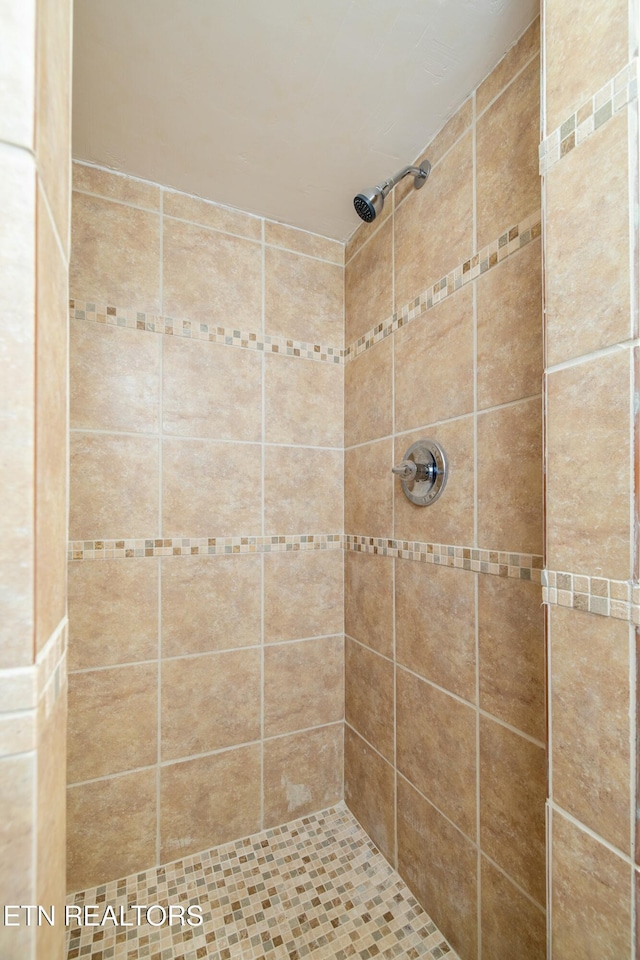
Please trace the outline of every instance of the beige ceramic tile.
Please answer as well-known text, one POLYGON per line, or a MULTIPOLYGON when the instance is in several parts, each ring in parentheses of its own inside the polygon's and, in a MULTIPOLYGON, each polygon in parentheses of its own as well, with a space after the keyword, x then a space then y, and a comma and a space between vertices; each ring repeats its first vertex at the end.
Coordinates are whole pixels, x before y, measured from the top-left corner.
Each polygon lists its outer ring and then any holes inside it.
MULTIPOLYGON (((43 905, 54 905, 57 916, 63 916, 66 885, 66 764, 66 725, 67 715, 66 692, 61 691, 52 710, 48 714, 41 700, 39 715, 38 770, 38 787, 37 893, 36 902, 43 905)), ((45 924, 37 929, 39 954, 61 960, 65 955, 65 932, 63 924, 56 924, 52 929, 45 924)))
POLYGON ((165 438, 162 445, 163 469, 162 484, 163 536, 168 537, 222 537, 260 534, 260 482, 261 453, 259 444, 236 444, 211 441, 165 438))
POLYGON ((626 580, 631 576, 630 508, 631 488, 629 438, 632 362, 631 351, 623 350, 549 375, 546 431, 547 455, 546 505, 547 523, 547 564, 550 568, 626 580), (606 450, 607 470, 594 469, 594 451, 606 450))
POLYGON ((337 634, 343 632, 343 561, 342 550, 306 550, 270 553, 264 555, 264 638, 266 643, 337 634))
POLYGON ((398 770, 414 784, 435 806, 470 838, 476 836, 476 723, 475 710, 402 669, 398 669, 396 682, 397 762, 398 770))
POLYGON ((68 257, 70 209, 71 125, 72 20, 72 2, 55 0, 39 0, 37 7, 38 26, 36 31, 37 59, 36 77, 35 144, 40 182, 44 186, 63 249, 68 257))
POLYGON ((142 332, 80 320, 71 319, 70 325, 70 415, 72 428, 157 433, 159 421, 160 364, 161 338, 142 332))
POLYGON ((158 529, 158 440, 151 437, 98 434, 75 432, 71 434, 70 479, 70 539, 140 538, 154 535, 158 529))
POLYGON ((480 839, 482 850, 519 884, 525 891, 543 906, 545 901, 545 823, 546 767, 545 750, 490 719, 480 717, 480 839))
POLYGON ((260 712, 261 673, 260 650, 252 649, 165 660, 161 664, 161 760, 166 761, 209 752, 259 739, 261 727, 260 712))
MULTIPOLYGON (((473 121, 473 99, 471 95, 445 123, 425 149, 414 162, 414 166, 418 166, 427 158, 433 166, 440 162, 449 149, 458 141, 471 125, 473 121)), ((413 193, 415 189, 412 177, 407 177, 394 188, 396 206, 408 195, 413 193)))
POLYGON ((161 188, 153 183, 74 161, 72 165, 72 181, 73 189, 77 191, 95 194, 105 198, 146 208, 155 211, 160 210, 160 198, 161 188))
POLYGON ((393 430, 393 344, 392 337, 388 337, 346 365, 344 380, 345 402, 345 429, 344 433, 345 447, 390 435, 393 430))
MULTIPOLYGON (((146 558, 124 560, 116 559, 69 563, 68 577, 69 641, 68 664, 71 671, 158 658, 158 560, 146 558)), ((185 617, 189 608, 185 602, 185 617)))
POLYGON ((545 249, 546 265, 546 327, 547 361, 549 365, 583 355, 632 336, 630 312, 628 159, 626 113, 622 112, 552 168, 547 176, 546 189, 545 249))
POLYGON ((631 927, 632 875, 630 866, 609 849, 554 811, 552 830, 551 888, 552 892, 551 913, 552 917, 551 942, 554 960, 573 960, 578 957, 592 957, 601 960, 614 960, 631 956, 631 927))
POLYGON ((426 508, 412 504, 403 493, 400 481, 394 477, 395 538, 440 543, 464 545, 473 544, 474 528, 474 432, 473 417, 467 417, 400 437, 395 440, 395 463, 401 462, 410 445, 420 439, 428 438, 440 443, 446 454, 449 466, 449 477, 446 490, 438 501, 426 508))
POLYGON ((68 850, 67 873, 67 887, 69 891, 77 891, 148 869, 156 863, 156 816, 157 794, 156 770, 150 769, 69 788, 67 796, 68 850))
POLYGON ((541 399, 535 398, 523 403, 486 413, 478 417, 478 545, 485 548, 541 554, 543 522, 542 513, 542 421, 541 399))
POLYGON ((343 323, 344 307, 344 269, 340 266, 267 246, 265 250, 265 332, 306 342, 337 347, 342 346, 344 337, 343 323))
MULTIPOLYGON (((0 837, 3 853, 0 869, 0 891, 4 904, 32 903, 36 892, 33 857, 35 824, 33 818, 36 790, 36 762, 34 753, 20 756, 13 756, 0 759, 0 837)), ((19 954, 15 952, 12 956, 18 958, 19 954)), ((15 950, 19 943, 16 938, 15 950)))
POLYGON ((391 440, 384 440, 345 451, 344 462, 344 506, 345 532, 349 534, 379 537, 391 537, 393 528, 393 490, 391 469, 392 465, 393 445, 391 440))
POLYGON ((258 241, 262 239, 262 222, 260 218, 246 214, 239 210, 220 205, 182 193, 164 189, 163 194, 163 210, 165 217, 170 217, 188 221, 215 229, 222 232, 258 241))
POLYGON ((94 300, 113 305, 155 313, 160 312, 160 216, 156 214, 80 193, 74 193, 72 204, 72 249, 70 265, 70 296, 83 300, 94 300))
POLYGON ((615 0, 603 5, 594 0, 547 0, 545 7, 545 49, 546 129, 547 136, 589 97, 593 95, 628 62, 628 7, 625 0, 615 0))
POLYGON ((393 768, 360 737, 346 725, 345 730, 344 787, 346 804, 388 860, 394 862, 396 845, 395 840, 395 774, 393 768))
POLYGON ((473 189, 472 138, 469 132, 454 146, 443 160, 432 172, 424 188, 413 192, 398 209, 395 216, 395 297, 397 309, 407 304, 469 256, 473 250, 472 217, 473 189))
POLYGON ((34 329, 35 301, 35 168, 33 160, 26 151, 0 144, 0 207, 3 212, 0 222, 0 261, 3 265, 3 281, 0 294, 0 312, 3 316, 1 338, 3 373, 0 389, 0 407, 3 411, 1 456, 6 476, 3 492, 4 505, 0 522, 1 603, 4 614, 0 626, 0 668, 31 664, 33 656, 33 565, 34 507, 33 497, 35 358, 34 329))
POLYGON ((207 342, 180 338, 162 337, 163 384, 162 401, 162 426, 165 434, 231 440, 260 441, 262 424, 261 386, 262 382, 262 361, 258 352, 207 342))
POLYGON ((461 957, 475 958, 477 954, 477 852, 475 846, 403 779, 398 779, 398 860, 400 873, 446 938, 461 957))
POLYGON ((346 637, 345 646, 345 717, 347 722, 365 739, 390 762, 394 763, 394 664, 373 651, 346 637))
POLYGON ((37 713, 33 710, 28 710, 15 715, 0 712, 0 757, 28 752, 37 748, 37 713))
POLYGON ((630 808, 631 748, 629 675, 630 627, 628 623, 554 606, 550 612, 551 685, 553 798, 558 804, 620 850, 630 853, 630 808))
POLYGON ((161 767, 160 794, 161 817, 160 826, 160 862, 171 861, 256 832, 260 829, 261 749, 257 744, 161 767))
POLYGON ((261 330, 261 247, 258 243, 227 235, 193 224, 165 218, 163 234, 163 314, 248 332, 261 330))
POLYGON ((337 447, 343 447, 344 425, 344 368, 340 365, 327 362, 313 362, 268 353, 265 358, 265 438, 267 442, 337 447))
POLYGON ((515 77, 540 50, 540 18, 538 15, 515 44, 511 47, 485 80, 481 83, 476 92, 476 111, 479 116, 505 86, 512 81, 515 77))
POLYGON ((340 265, 344 265, 344 244, 328 238, 273 221, 265 220, 265 243, 322 259, 340 265))
POLYGON ((264 655, 264 735, 268 737, 334 722, 343 719, 344 709, 344 653, 342 637, 329 637, 266 647, 264 655))
POLYGON ((343 728, 340 724, 266 741, 264 745, 264 828, 289 822, 293 819, 315 811, 325 809, 340 801, 342 797, 343 767, 343 728))
POLYGON ((467 571, 407 560, 397 560, 396 565, 395 597, 396 607, 396 655, 399 663, 439 685, 470 701, 475 701, 476 667, 475 642, 475 587, 476 575, 467 571))
POLYGON ((393 577, 393 560, 378 555, 348 551, 344 554, 345 572, 344 597, 345 601, 345 630, 347 634, 387 657, 393 657, 393 620, 394 616, 393 577))
POLYGON ((73 674, 69 675, 68 781, 74 783, 154 764, 157 758, 157 663, 145 663, 73 674))
POLYGON ((389 218, 347 264, 345 268, 345 343, 349 345, 390 316, 393 312, 393 219, 389 218))
POLYGON ((480 705, 482 709, 541 741, 546 740, 544 612, 541 603, 541 586, 523 581, 492 576, 478 576, 478 632, 480 705))
POLYGON ((481 920, 483 952, 494 960, 544 960, 546 953, 546 920, 544 911, 538 908, 515 887, 506 876, 483 857, 481 867, 481 920))
POLYGON ((542 266, 540 241, 534 241, 526 246, 517 256, 510 257, 502 264, 483 275, 477 282, 477 388, 479 409, 505 403, 541 393, 543 364, 542 329, 542 266))
POLYGON ((36 544, 36 651, 41 649, 65 615, 67 516, 67 441, 68 431, 67 410, 68 350, 67 327, 67 296, 68 284, 67 267, 60 253, 42 194, 40 189, 38 196, 36 358, 36 544))
POLYGON ((396 333, 394 358, 395 382, 395 429, 400 431, 470 413, 474 406, 474 325, 473 292, 470 284, 396 333))
POLYGON ((164 657, 192 654, 259 644, 261 636, 261 603, 260 599, 261 561, 260 556, 236 556, 186 557, 167 557, 162 560, 162 653, 164 657))
POLYGON ((5 0, 2 5, 3 41, 3 56, 0 71, 0 140, 32 149, 34 138, 34 108, 36 67, 35 58, 36 50, 34 40, 36 33, 36 2, 24 3, 17 0, 5 0))
POLYGON ((338 533, 342 530, 343 451, 325 450, 297 447, 266 447, 264 453, 265 512, 264 517, 266 535, 304 533, 338 533))
POLYGON ((541 185, 538 169, 540 69, 536 58, 477 121, 476 148, 476 185, 477 241, 479 249, 498 238, 504 231, 540 209, 541 201, 541 185))

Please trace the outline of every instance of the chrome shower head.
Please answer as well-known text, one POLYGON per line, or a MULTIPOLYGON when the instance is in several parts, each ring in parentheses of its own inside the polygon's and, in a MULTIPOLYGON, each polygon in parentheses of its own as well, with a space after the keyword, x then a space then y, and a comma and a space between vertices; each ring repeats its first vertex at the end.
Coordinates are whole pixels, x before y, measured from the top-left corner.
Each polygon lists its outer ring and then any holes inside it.
POLYGON ((368 223, 373 221, 383 208, 384 200, 393 187, 402 179, 409 174, 414 175, 414 188, 419 189, 423 186, 430 173, 431 163, 426 159, 419 167, 407 166, 383 183, 357 195, 353 201, 355 210, 361 219, 368 223))

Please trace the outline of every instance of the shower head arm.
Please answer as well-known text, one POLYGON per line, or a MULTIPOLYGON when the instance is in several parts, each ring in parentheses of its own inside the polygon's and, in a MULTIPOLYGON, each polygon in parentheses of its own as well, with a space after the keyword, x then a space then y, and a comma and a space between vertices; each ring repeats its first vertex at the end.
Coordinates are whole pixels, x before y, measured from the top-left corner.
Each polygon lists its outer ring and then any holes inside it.
POLYGON ((385 198, 397 183, 405 177, 409 175, 414 175, 414 186, 417 190, 422 187, 426 181, 431 169, 430 161, 426 160, 418 167, 408 165, 404 167, 391 177, 378 186, 385 198))

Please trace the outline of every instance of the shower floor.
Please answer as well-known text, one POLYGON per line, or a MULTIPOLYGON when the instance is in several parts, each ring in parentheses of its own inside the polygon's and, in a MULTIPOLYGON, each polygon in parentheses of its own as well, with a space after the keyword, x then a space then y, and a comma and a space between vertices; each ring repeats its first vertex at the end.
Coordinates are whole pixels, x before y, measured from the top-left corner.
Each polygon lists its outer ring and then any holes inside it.
MULTIPOLYGON (((98 918, 110 904, 116 917, 131 904, 187 905, 198 902, 202 907, 202 926, 179 925, 116 927, 110 923, 101 927, 70 927, 67 959, 100 960, 202 960, 345 960, 349 958, 419 958, 459 960, 443 936, 347 809, 341 804, 331 809, 167 865, 77 893, 68 898, 70 904, 99 906, 98 918)), ((162 913, 156 910, 151 919, 158 923, 162 913)), ((132 922, 131 913, 123 917, 132 922)))

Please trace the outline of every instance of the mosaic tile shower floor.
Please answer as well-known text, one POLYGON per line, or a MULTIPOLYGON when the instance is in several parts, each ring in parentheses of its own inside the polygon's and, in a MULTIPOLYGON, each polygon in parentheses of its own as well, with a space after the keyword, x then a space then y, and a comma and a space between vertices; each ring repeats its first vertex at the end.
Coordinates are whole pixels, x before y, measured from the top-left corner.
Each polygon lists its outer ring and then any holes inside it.
MULTIPOLYGON (((117 927, 110 923, 102 927, 70 927, 67 959, 100 960, 281 960, 346 960, 350 958, 416 958, 459 960, 443 936, 343 804, 331 809, 176 862, 72 895, 67 903, 102 906, 98 916, 111 904, 116 917, 131 904, 202 905, 203 924, 199 926, 178 925, 117 927)), ((162 916, 158 910, 154 923, 162 916)))

